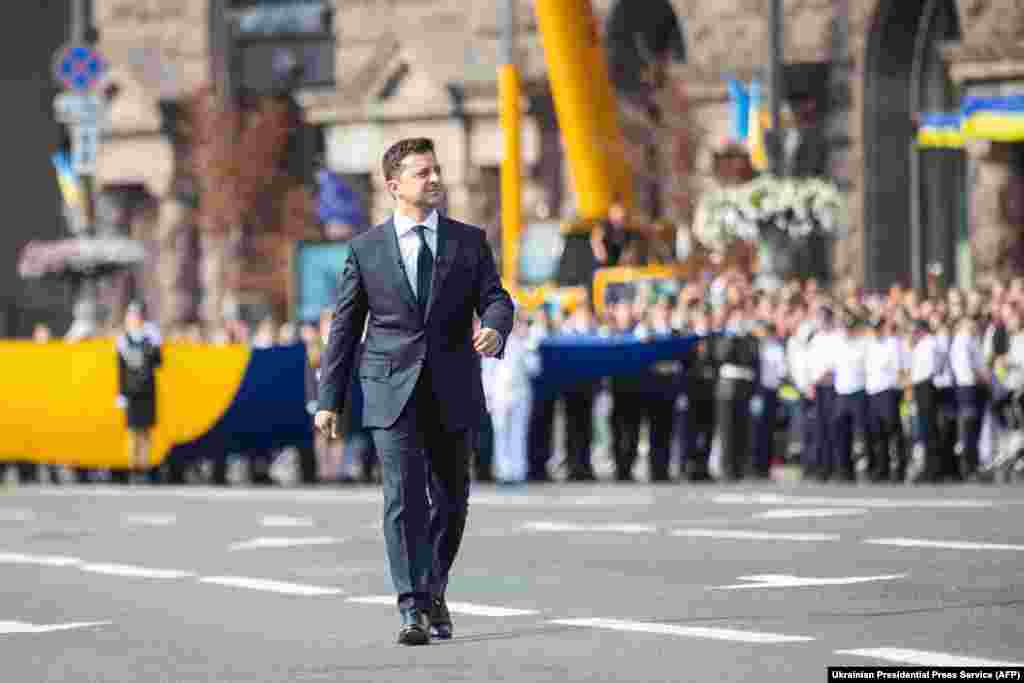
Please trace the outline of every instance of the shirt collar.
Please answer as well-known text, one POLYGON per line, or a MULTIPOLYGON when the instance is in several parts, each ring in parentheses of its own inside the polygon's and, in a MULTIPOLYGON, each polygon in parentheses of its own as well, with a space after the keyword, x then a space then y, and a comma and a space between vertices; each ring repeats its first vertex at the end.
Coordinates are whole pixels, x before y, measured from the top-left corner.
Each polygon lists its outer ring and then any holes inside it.
POLYGON ((439 218, 436 208, 427 217, 424 221, 418 222, 396 211, 394 215, 394 225, 397 234, 400 238, 412 230, 418 225, 423 225, 428 229, 435 232, 437 231, 439 218))

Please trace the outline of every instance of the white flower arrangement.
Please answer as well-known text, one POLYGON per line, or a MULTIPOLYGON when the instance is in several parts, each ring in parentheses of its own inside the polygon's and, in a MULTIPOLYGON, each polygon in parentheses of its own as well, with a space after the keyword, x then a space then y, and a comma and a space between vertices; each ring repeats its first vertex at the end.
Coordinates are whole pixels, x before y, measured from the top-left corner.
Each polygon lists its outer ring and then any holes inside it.
POLYGON ((844 204, 840 190, 832 183, 823 179, 778 178, 765 174, 741 186, 713 190, 704 193, 700 201, 695 236, 703 246, 713 251, 722 251, 735 241, 757 242, 765 230, 776 229, 794 240, 803 239, 813 234, 836 235, 842 231, 844 204))

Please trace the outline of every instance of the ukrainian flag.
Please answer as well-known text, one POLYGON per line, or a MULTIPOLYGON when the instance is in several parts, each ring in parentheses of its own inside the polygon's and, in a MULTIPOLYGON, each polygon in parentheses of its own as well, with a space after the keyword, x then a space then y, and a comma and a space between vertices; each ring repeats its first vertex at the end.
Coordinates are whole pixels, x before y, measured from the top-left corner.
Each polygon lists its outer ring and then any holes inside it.
POLYGON ((987 97, 968 96, 963 99, 961 110, 963 118, 963 132, 966 137, 1004 142, 1024 142, 1024 95, 987 97))
POLYGON ((765 132, 771 128, 770 112, 766 109, 759 82, 755 80, 750 83, 749 96, 749 113, 748 136, 747 142, 753 167, 760 172, 768 169, 769 162, 765 140, 765 132))
POLYGON ((74 172, 66 156, 59 152, 52 155, 51 160, 55 168, 60 191, 66 205, 71 210, 80 211, 84 205, 84 196, 77 176, 74 172))
POLYGON ((964 136, 961 123, 962 121, 960 113, 929 113, 922 114, 917 133, 917 145, 921 148, 935 148, 956 149, 964 147, 964 136))

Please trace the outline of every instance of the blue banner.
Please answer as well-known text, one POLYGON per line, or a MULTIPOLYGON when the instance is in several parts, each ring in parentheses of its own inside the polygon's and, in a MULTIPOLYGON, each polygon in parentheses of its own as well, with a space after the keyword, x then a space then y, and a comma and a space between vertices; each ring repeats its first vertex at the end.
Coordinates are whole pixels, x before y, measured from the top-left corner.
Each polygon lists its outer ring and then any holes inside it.
POLYGON ((317 175, 317 182, 319 187, 318 214, 319 219, 323 224, 338 223, 351 225, 357 228, 362 228, 366 226, 369 220, 364 210, 363 202, 359 194, 349 187, 339 175, 327 169, 321 169, 317 175))

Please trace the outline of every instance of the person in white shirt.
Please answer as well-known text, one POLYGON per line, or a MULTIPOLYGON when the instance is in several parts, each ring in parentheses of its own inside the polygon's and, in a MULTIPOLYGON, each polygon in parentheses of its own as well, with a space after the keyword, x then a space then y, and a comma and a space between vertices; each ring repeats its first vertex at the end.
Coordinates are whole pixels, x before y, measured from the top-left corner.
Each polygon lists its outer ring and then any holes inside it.
POLYGON ((834 441, 832 433, 835 398, 834 380, 836 335, 834 314, 831 308, 822 307, 818 313, 817 332, 811 340, 808 355, 808 374, 815 406, 814 415, 815 419, 814 438, 811 445, 812 453, 811 459, 812 465, 809 473, 805 467, 805 473, 826 481, 831 475, 834 450, 834 441))
POLYGON ((957 464, 955 450, 958 439, 957 428, 957 407, 955 382, 950 359, 952 336, 948 319, 940 309, 932 313, 929 322, 938 344, 940 356, 940 367, 934 379, 936 390, 937 409, 936 418, 938 456, 939 460, 941 477, 956 480, 962 480, 960 469, 957 464))
POLYGON ((977 472, 979 457, 978 449, 981 430, 981 420, 984 414, 989 376, 984 357, 978 319, 963 316, 958 324, 950 348, 950 365, 955 381, 958 441, 957 448, 958 460, 963 478, 972 480, 977 472))
POLYGON ((944 359, 944 354, 927 321, 917 319, 913 324, 911 339, 911 380, 917 417, 915 441, 924 448, 924 466, 913 477, 914 483, 930 483, 940 481, 941 473, 937 443, 937 391, 933 380, 941 369, 944 359))
POLYGON ((491 363, 487 371, 486 398, 494 426, 494 459, 495 479, 500 483, 508 484, 522 482, 527 478, 528 460, 527 451, 532 399, 531 379, 540 372, 538 351, 529 344, 530 327, 525 315, 518 308, 516 322, 505 344, 503 361, 491 363))
POLYGON ((783 379, 787 374, 785 349, 777 336, 775 325, 769 322, 760 321, 755 325, 754 334, 758 339, 759 364, 759 385, 754 395, 752 412, 753 420, 753 454, 752 458, 753 474, 755 478, 770 479, 770 467, 774 444, 779 402, 778 391, 783 379))
POLYGON ((834 389, 836 395, 832 427, 834 441, 833 474, 839 481, 848 482, 856 481, 852 459, 852 449, 855 433, 866 433, 867 414, 866 389, 867 372, 865 339, 860 334, 860 321, 848 312, 843 318, 843 329, 837 336, 834 346, 834 389))
POLYGON ((902 339, 896 334, 894 321, 880 318, 874 321, 873 330, 866 341, 866 388, 868 407, 868 431, 869 477, 872 482, 903 481, 907 458, 900 413, 901 391, 901 378, 906 368, 906 359, 902 339))

